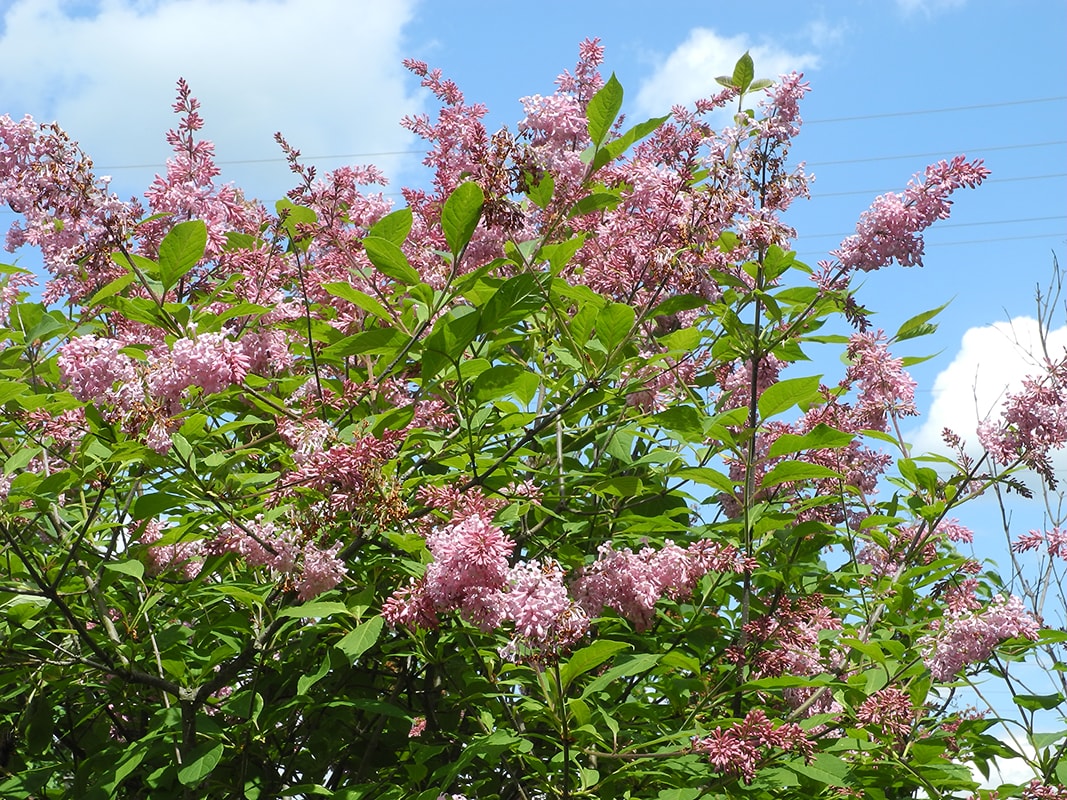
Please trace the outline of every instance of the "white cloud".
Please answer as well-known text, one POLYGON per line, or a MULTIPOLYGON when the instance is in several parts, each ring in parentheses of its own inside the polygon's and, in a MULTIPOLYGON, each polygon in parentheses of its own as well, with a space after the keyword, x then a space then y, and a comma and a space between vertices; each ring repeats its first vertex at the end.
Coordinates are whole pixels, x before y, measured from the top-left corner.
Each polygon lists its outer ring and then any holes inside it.
MULTIPOLYGON (((202 104, 205 137, 216 142, 218 160, 262 159, 281 156, 271 137, 278 130, 306 156, 408 150, 413 142, 397 124, 401 116, 421 110, 402 64, 401 36, 416 0, 118 0, 75 4, 54 0, 17 0, 7 8, 0 31, 0 113, 58 121, 100 166, 162 163, 169 153, 163 134, 177 122, 172 110, 176 79, 185 77, 202 104)), ((271 202, 295 182, 282 163, 224 167, 224 177, 271 202)), ((109 170, 124 195, 145 189, 154 170, 109 170)), ((395 174, 402 162, 397 157, 369 159, 395 174)), ((346 162, 321 163, 320 171, 346 162)))
POLYGON ((718 92, 721 88, 714 79, 719 76, 731 75, 738 59, 748 50, 753 59, 757 78, 776 78, 781 74, 815 68, 819 62, 818 56, 811 53, 792 53, 773 45, 754 42, 744 35, 722 36, 709 28, 695 28, 690 31, 688 38, 659 63, 653 74, 641 84, 636 101, 637 112, 646 117, 665 113, 675 104, 685 104, 718 92))
POLYGON ((940 13, 964 6, 967 0, 896 0, 896 5, 904 14, 909 16, 920 13, 928 18, 940 13))
MULTIPOLYGON (((1041 348, 1038 322, 1033 318, 1023 316, 1007 321, 968 329, 964 335, 955 358, 937 377, 934 383, 932 405, 920 428, 910 436, 914 453, 947 452, 941 440, 941 431, 947 426, 968 441, 968 452, 977 453, 977 439, 976 430, 978 422, 999 412, 1008 392, 1018 391, 1025 376, 1041 373, 1041 348)), ((1067 325, 1050 332, 1047 341, 1050 357, 1055 359, 1067 352, 1067 325)))

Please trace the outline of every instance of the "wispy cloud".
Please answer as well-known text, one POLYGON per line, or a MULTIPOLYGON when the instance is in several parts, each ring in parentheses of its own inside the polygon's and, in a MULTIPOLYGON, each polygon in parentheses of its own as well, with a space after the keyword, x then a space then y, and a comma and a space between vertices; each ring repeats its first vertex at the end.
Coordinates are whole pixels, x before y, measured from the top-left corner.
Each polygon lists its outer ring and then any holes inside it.
MULTIPOLYGON (((101 166, 159 163, 169 154, 163 135, 176 122, 171 110, 176 79, 184 76, 203 105, 204 135, 215 142, 221 161, 279 157, 272 136, 278 130, 307 155, 342 154, 410 149, 411 141, 397 124, 401 116, 421 109, 402 65, 401 35, 414 10, 414 0, 319 0, 310 3, 299 0, 103 0, 74 15, 61 0, 16 0, 6 9, 0 35, 0 112, 58 121, 101 166)), ((223 174, 271 203, 293 182, 283 164, 227 166, 223 174)), ((113 172, 116 187, 145 188, 155 170, 113 172)), ((375 158, 384 169, 399 168, 399 159, 375 158)))
MULTIPOLYGON (((1041 373, 1043 360, 1037 320, 1021 315, 1012 319, 969 329, 964 335, 954 359, 934 380, 932 405, 920 428, 910 436, 915 453, 948 451, 941 439, 941 431, 948 427, 968 441, 970 452, 977 453, 977 426, 980 421, 998 414, 1009 392, 1017 392, 1028 375, 1041 373)), ((1067 351, 1067 325, 1050 332, 1046 340, 1051 358, 1062 358, 1067 351)))
POLYGON ((744 35, 724 36, 709 28, 694 28, 680 45, 658 63, 652 74, 640 85, 636 100, 637 111, 644 116, 652 116, 665 113, 672 105, 689 103, 717 92, 721 87, 714 81, 717 76, 732 74, 736 62, 747 50, 753 58, 757 77, 776 78, 783 73, 813 69, 819 65, 819 56, 811 52, 794 53, 776 45, 755 41, 744 35))
POLYGON ((941 13, 962 7, 966 4, 966 0, 895 0, 897 7, 907 16, 921 14, 928 18, 941 13))

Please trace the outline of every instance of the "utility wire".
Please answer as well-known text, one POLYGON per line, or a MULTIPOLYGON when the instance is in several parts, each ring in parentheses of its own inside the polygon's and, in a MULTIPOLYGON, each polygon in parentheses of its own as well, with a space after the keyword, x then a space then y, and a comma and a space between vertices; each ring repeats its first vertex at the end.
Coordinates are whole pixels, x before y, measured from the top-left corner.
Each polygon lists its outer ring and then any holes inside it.
POLYGON ((896 117, 924 115, 1003 107, 1056 102, 1067 100, 1067 95, 1060 96, 993 103, 930 109, 879 113, 875 114, 810 120, 805 120, 804 124, 808 125, 847 122, 896 117))
MULTIPOLYGON (((1054 220, 1061 221, 1065 218, 1061 215, 1052 215, 1050 216, 1036 217, 978 222, 944 223, 940 222, 936 223, 936 229, 941 230, 950 228, 986 226, 1023 223, 1054 220)), ((843 233, 804 234, 803 239, 814 238, 835 237, 851 235, 855 231, 843 233)))
POLYGON ((1018 150, 1063 145, 1067 144, 1067 140, 986 147, 956 148, 934 152, 875 157, 827 161, 806 161, 804 165, 812 167, 867 163, 918 158, 924 158, 942 156, 949 152, 971 152, 982 153, 1006 150, 1018 150))
MULTIPOLYGON (((878 195, 899 191, 898 187, 893 189, 872 189, 822 193, 818 192, 811 195, 812 199, 856 195, 878 195)), ((996 178, 983 181, 983 185, 995 183, 1034 181, 1067 177, 1067 173, 1056 173, 1044 175, 996 178)))

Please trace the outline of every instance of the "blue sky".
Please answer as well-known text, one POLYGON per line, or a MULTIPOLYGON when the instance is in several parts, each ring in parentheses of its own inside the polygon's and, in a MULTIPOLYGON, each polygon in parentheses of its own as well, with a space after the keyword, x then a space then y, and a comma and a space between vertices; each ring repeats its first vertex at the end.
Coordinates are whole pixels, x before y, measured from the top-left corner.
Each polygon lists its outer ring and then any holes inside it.
MULTIPOLYGON (((852 2, 732 4, 675 0, 589 4, 545 0, 535 5, 475 0, 101 0, 0 0, 0 113, 59 121, 85 148, 122 197, 143 192, 168 154, 162 133, 170 126, 175 80, 184 75, 203 104, 206 136, 216 141, 224 176, 270 204, 290 186, 290 177, 271 137, 278 129, 322 170, 351 161, 379 163, 397 186, 426 180, 413 140, 397 123, 402 114, 433 110, 431 100, 399 63, 408 56, 424 59, 458 81, 469 98, 489 105, 491 129, 521 119, 520 96, 552 92, 554 76, 575 61, 578 41, 599 35, 607 49, 606 70, 614 70, 627 90, 626 112, 634 119, 667 111, 672 104, 707 93, 745 50, 751 50, 760 76, 802 68, 813 87, 802 111, 807 124, 794 151, 816 175, 812 199, 793 210, 799 256, 813 264, 852 230, 858 215, 877 193, 899 188, 928 162, 960 152, 985 158, 994 175, 986 187, 960 194, 953 219, 931 231, 925 269, 890 269, 869 277, 863 294, 880 313, 874 324, 892 331, 910 315, 953 299, 936 337, 911 344, 910 354, 942 353, 937 360, 915 367, 922 402, 934 411, 925 430, 912 431, 917 444, 932 446, 943 423, 973 412, 977 356, 986 366, 977 392, 983 412, 992 407, 1006 376, 1024 365, 1007 340, 1031 336, 1034 285, 1050 278, 1053 251, 1062 257, 1067 234, 1067 5, 1059 0, 859 0, 852 2)), ((13 217, 4 209, 0 228, 13 217)))
MULTIPOLYGON (((278 129, 322 170, 350 162, 379 164, 398 186, 427 180, 412 138, 396 124, 403 114, 434 110, 429 96, 401 66, 403 57, 421 58, 456 80, 469 98, 490 106, 489 128, 515 124, 522 116, 518 97, 552 92, 554 76, 574 64, 579 40, 598 35, 607 49, 606 71, 615 71, 628 92, 624 110, 633 119, 666 112, 671 105, 714 91, 714 80, 750 49, 759 77, 802 68, 813 88, 802 110, 806 125, 793 152, 816 174, 812 199, 791 211, 800 257, 813 264, 852 230, 857 217, 878 193, 900 188, 929 162, 961 152, 985 159, 993 174, 986 187, 960 193, 952 219, 929 233, 925 269, 888 269, 868 278, 861 297, 880 312, 874 323, 890 332, 911 315, 952 300, 936 336, 908 344, 907 354, 941 353, 940 358, 914 368, 925 418, 910 433, 920 447, 933 446, 941 426, 950 424, 973 439, 974 419, 993 408, 1006 382, 1017 381, 1028 364, 1011 340, 1033 341, 1034 286, 1049 281, 1053 252, 1067 265, 1067 4, 1059 0, 882 0, 738 3, 681 1, 592 3, 448 0, 0 0, 0 113, 59 121, 83 146, 122 197, 141 193, 164 163, 175 81, 183 75, 202 102, 206 136, 215 141, 224 176, 271 205, 292 183, 272 138, 278 129)), ((1061 309, 1052 349, 1067 350, 1067 310, 1061 309)), ((34 255, 22 252, 18 263, 33 265, 34 255)), ((0 230, 13 218, 0 209, 0 230)))
MULTIPOLYGON (((909 316, 951 300, 937 335, 909 343, 900 354, 941 356, 914 368, 924 417, 908 433, 920 451, 938 446, 938 432, 948 423, 972 440, 974 424, 1031 365, 1012 340, 1035 345, 1033 289, 1050 278, 1053 252, 1067 265, 1067 4, 1059 0, 860 0, 853 2, 731 4, 689 0, 587 4, 546 0, 535 4, 449 0, 0 0, 0 113, 58 121, 77 139, 123 198, 143 192, 168 155, 163 132, 173 124, 174 81, 184 76, 203 103, 204 135, 215 141, 224 177, 270 205, 293 184, 272 137, 278 129, 322 171, 348 162, 377 163, 393 179, 389 191, 428 180, 415 139, 397 124, 402 115, 434 110, 431 97, 401 65, 404 56, 423 59, 457 81, 469 99, 488 104, 490 130, 521 119, 520 96, 552 92, 555 75, 574 64, 580 39, 598 35, 608 50, 605 71, 615 71, 628 92, 624 111, 636 121, 715 90, 714 76, 730 72, 737 57, 749 49, 761 77, 802 69, 813 88, 802 109, 806 125, 792 153, 816 174, 811 201, 796 204, 789 217, 799 231, 798 254, 812 265, 854 228, 857 217, 878 193, 898 189, 929 162, 961 152, 984 159, 994 174, 983 188, 959 193, 953 218, 930 230, 925 268, 892 268, 867 276, 861 297, 879 312, 873 324, 892 333, 909 316)), ((1059 353, 1067 347, 1067 312, 1050 342, 1059 353)), ((32 266, 34 253, 8 258, 32 266)), ((0 208, 0 230, 14 217, 0 208)))

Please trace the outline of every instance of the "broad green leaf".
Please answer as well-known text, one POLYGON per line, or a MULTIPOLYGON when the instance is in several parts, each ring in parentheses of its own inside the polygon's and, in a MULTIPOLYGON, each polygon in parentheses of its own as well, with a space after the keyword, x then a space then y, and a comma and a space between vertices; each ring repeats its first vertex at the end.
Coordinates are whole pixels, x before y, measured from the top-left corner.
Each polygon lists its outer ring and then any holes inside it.
POLYGON ((24 394, 28 391, 28 385, 22 382, 12 381, 0 381, 0 405, 14 398, 24 394))
POLYGON ((768 451, 768 456, 772 458, 809 450, 842 448, 850 445, 855 439, 855 435, 829 427, 823 423, 819 423, 815 428, 803 435, 789 434, 784 434, 774 441, 768 451))
POLYGON ((603 308, 597 316, 595 328, 597 338, 609 353, 628 337, 634 325, 635 317, 635 310, 629 305, 618 303, 611 303, 603 308))
POLYGON ((316 683, 324 677, 330 671, 330 660, 328 657, 324 659, 315 673, 302 675, 297 682, 297 695, 300 696, 306 695, 307 691, 316 683))
POLYGON ((409 339, 408 335, 394 328, 384 327, 371 329, 345 338, 325 348, 322 352, 323 357, 328 360, 360 355, 373 355, 391 351, 403 346, 409 339))
POLYGON ((120 276, 107 284, 95 293, 88 303, 86 308, 91 308, 104 300, 121 292, 136 280, 135 275, 131 272, 125 272, 120 276))
POLYGON ((1017 694, 1012 697, 1013 701, 1017 706, 1031 711, 1055 709, 1067 699, 1062 693, 1053 693, 1044 695, 1022 694, 1017 694))
POLYGON ((754 76, 754 66, 753 59, 747 51, 736 63, 732 78, 733 85, 737 87, 741 93, 747 92, 751 86, 754 76))
POLYGON ((623 88, 613 73, 605 84, 590 100, 587 107, 588 132, 594 146, 598 147, 603 144, 611 129, 621 109, 623 101, 623 88))
POLYGON ((278 618, 322 618, 337 614, 352 615, 349 609, 344 603, 323 601, 305 603, 299 606, 285 608, 278 612, 278 618))
POLYGON ((133 560, 128 560, 123 562, 109 563, 104 565, 105 569, 131 576, 138 580, 142 580, 144 573, 144 566, 141 562, 133 560))
POLYGON ((411 208, 401 208, 383 217, 369 229, 368 235, 383 238, 399 246, 403 244, 411 230, 413 218, 411 208))
POLYGON ((413 285, 420 282, 420 277, 417 271, 411 267, 405 255, 398 245, 387 239, 375 236, 368 236, 363 239, 363 243, 367 256, 375 267, 383 274, 401 283, 408 285, 413 285))
POLYGON ((179 223, 173 227, 160 244, 158 256, 161 281, 165 290, 169 290, 203 258, 207 242, 207 229, 204 221, 195 219, 179 223))
POLYGON ((478 224, 485 199, 481 186, 472 181, 467 181, 456 188, 445 201, 441 216, 441 226, 453 258, 458 261, 460 255, 471 239, 478 224))
POLYGON ((545 172, 541 180, 535 185, 530 187, 527 191, 527 195, 534 204, 541 208, 547 208, 551 201, 553 196, 555 186, 553 177, 550 172, 545 172))
POLYGON ((208 742, 196 748, 191 755, 189 762, 177 772, 179 781, 183 786, 193 787, 197 785, 212 772, 221 760, 224 750, 224 746, 222 742, 214 743, 208 742))
POLYGON ((642 139, 657 129, 670 118, 669 115, 650 119, 635 125, 618 137, 606 143, 597 153, 592 163, 594 171, 605 164, 626 152, 632 144, 642 139))
POLYGON ((384 626, 384 619, 380 616, 374 616, 356 627, 342 638, 336 645, 353 663, 378 641, 384 626))
POLYGON ((825 785, 834 786, 847 786, 847 780, 850 769, 848 763, 838 757, 828 753, 822 752, 815 754, 814 758, 809 761, 804 759, 795 760, 789 763, 788 767, 799 775, 813 779, 825 785))
POLYGON ((607 210, 612 210, 619 205, 622 199, 620 195, 608 192, 596 192, 581 199, 573 205, 568 214, 569 217, 580 216, 598 211, 607 210))
POLYGON ((189 498, 164 492, 154 492, 137 497, 132 508, 132 516, 134 520, 155 519, 161 514, 170 510, 183 507, 190 502, 189 498))
POLYGON ((511 396, 516 398, 523 404, 530 404, 541 382, 537 375, 518 365, 496 365, 480 373, 474 382, 471 395, 476 403, 483 404, 496 399, 511 396))
POLYGON ((794 406, 806 404, 817 398, 821 376, 808 376, 790 379, 781 380, 767 388, 760 396, 758 402, 758 408, 761 419, 768 419, 794 406))
POLYGON ((322 284, 322 288, 332 295, 345 300, 375 316, 387 322, 393 322, 393 317, 389 312, 379 301, 363 292, 356 289, 346 282, 327 282, 322 284))
POLYGON ((599 666, 621 651, 633 647, 629 643, 609 640, 598 640, 592 644, 575 652, 565 663, 560 666, 560 679, 564 692, 575 678, 599 666))
POLYGON ((692 467, 680 470, 676 473, 676 477, 706 485, 728 494, 732 494, 736 487, 736 483, 725 474, 715 469, 708 467, 692 467))
POLYGON ((828 478, 841 478, 840 473, 826 467, 816 464, 790 460, 779 463, 766 474, 760 484, 761 488, 769 488, 783 483, 828 478))
POLYGON ((938 307, 913 316, 902 324, 894 336, 892 341, 901 341, 936 332, 937 325, 927 324, 950 304, 946 303, 938 307))
POLYGON ((620 678, 627 677, 640 674, 650 670, 658 664, 661 658, 661 654, 652 654, 646 653, 635 655, 626 661, 611 668, 591 681, 581 693, 583 698, 607 688, 620 678))

